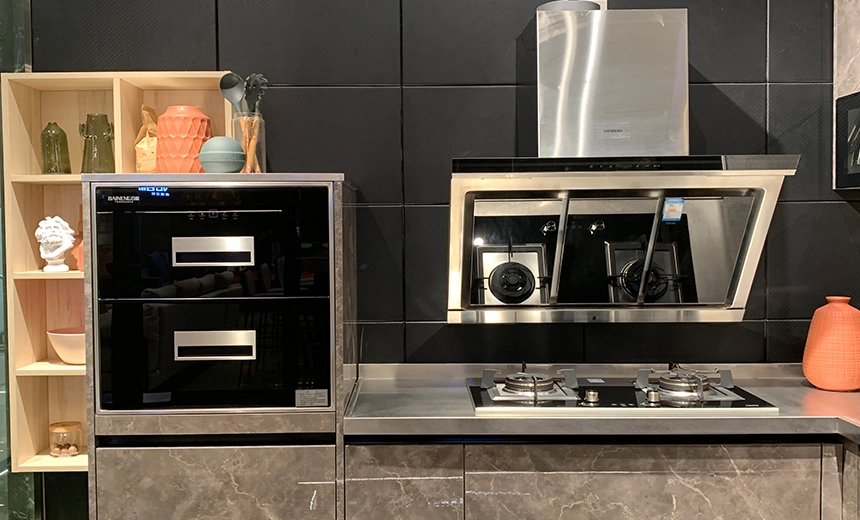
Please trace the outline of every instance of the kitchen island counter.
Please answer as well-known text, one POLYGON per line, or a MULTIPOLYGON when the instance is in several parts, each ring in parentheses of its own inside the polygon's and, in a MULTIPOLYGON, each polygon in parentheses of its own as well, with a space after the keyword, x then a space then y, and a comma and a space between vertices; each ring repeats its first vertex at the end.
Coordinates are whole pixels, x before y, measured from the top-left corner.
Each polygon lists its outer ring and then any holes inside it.
MULTIPOLYGON (((679 415, 668 417, 649 416, 620 410, 618 414, 581 415, 574 418, 544 417, 476 417, 466 382, 467 378, 479 377, 483 367, 515 372, 518 367, 506 365, 361 365, 361 375, 344 418, 344 434, 348 436, 473 436, 477 437, 563 435, 840 435, 856 443, 860 442, 860 393, 825 392, 814 388, 803 378, 799 363, 786 365, 735 365, 730 367, 735 375, 735 384, 778 407, 778 415, 679 415)), ((575 367, 580 377, 623 377, 634 373, 641 365, 580 365, 575 367)), ((560 366, 530 366, 553 375, 560 366)))

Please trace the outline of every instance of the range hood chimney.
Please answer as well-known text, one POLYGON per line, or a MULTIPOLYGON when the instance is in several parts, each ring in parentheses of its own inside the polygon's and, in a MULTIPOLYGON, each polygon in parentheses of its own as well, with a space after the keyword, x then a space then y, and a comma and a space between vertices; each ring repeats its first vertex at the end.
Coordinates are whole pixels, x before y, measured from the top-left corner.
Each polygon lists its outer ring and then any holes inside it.
POLYGON ((537 7, 537 56, 538 152, 540 157, 614 157, 688 154, 688 90, 687 11, 682 9, 636 10, 597 10, 597 4, 582 0, 560 0, 537 7))

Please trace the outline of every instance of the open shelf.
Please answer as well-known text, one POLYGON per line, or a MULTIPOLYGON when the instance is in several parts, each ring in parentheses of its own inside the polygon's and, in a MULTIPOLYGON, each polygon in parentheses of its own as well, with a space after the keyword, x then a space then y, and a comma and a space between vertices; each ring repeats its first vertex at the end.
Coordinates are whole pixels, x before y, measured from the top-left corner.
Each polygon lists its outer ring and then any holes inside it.
POLYGON ((84 472, 88 471, 88 458, 87 449, 85 446, 81 453, 73 457, 53 457, 49 455, 49 450, 45 450, 23 462, 18 464, 18 470, 22 472, 84 472))
POLYGON ((48 453, 50 423, 62 421, 82 422, 85 445, 90 437, 87 427, 87 400, 95 397, 88 394, 86 367, 61 364, 48 341, 47 330, 85 325, 84 274, 82 255, 67 253, 66 262, 71 270, 63 273, 45 273, 34 231, 45 216, 61 216, 76 232, 76 241, 83 237, 81 170, 83 143, 78 129, 89 113, 105 113, 113 125, 115 169, 119 173, 135 172, 134 141, 142 124, 141 105, 146 103, 161 115, 169 105, 198 105, 211 120, 213 135, 231 135, 231 105, 220 94, 219 81, 224 72, 169 71, 147 72, 4 73, 0 79, 0 94, 3 141, 5 260, 8 336, 7 354, 8 380, 11 472, 87 471, 86 450, 76 457, 52 458, 48 453), (48 175, 41 173, 41 133, 48 122, 56 122, 67 134, 72 174, 48 175))
POLYGON ((20 183, 46 185, 81 185, 81 175, 61 174, 33 174, 31 175, 13 175, 9 176, 12 183, 20 183))
POLYGON ((72 270, 64 272, 45 272, 41 270, 34 270, 30 271, 14 272, 11 277, 16 280, 50 280, 73 279, 83 279, 84 275, 83 271, 76 270, 72 270))
POLYGON ((86 365, 69 365, 60 361, 46 360, 36 362, 17 369, 15 371, 15 376, 86 376, 86 365))

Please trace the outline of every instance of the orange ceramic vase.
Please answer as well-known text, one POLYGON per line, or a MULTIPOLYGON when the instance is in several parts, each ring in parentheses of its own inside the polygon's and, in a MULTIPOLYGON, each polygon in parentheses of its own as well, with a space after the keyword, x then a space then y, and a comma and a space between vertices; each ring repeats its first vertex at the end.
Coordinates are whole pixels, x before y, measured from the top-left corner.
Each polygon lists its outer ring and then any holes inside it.
POLYGON ((848 304, 851 298, 843 296, 829 296, 825 298, 828 303, 815 311, 811 323, 803 358, 803 372, 810 383, 823 390, 840 391, 851 391, 860 389, 860 311, 848 304))
POLYGON ((210 119, 196 106, 177 105, 168 107, 164 113, 158 118, 157 129, 156 158, 156 172, 161 173, 202 173, 202 168, 198 158, 201 147, 211 136, 211 126, 210 119))

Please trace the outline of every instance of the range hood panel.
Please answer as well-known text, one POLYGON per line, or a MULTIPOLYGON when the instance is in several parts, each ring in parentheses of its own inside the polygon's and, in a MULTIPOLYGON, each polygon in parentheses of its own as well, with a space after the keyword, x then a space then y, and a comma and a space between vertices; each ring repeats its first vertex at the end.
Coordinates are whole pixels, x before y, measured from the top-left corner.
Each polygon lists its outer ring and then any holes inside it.
POLYGON ((784 176, 794 175, 799 156, 712 156, 702 157, 503 159, 455 159, 452 182, 448 318, 449 323, 579 322, 710 322, 741 321, 784 176))
POLYGON ((687 9, 627 10, 582 10, 577 1, 551 2, 539 7, 536 14, 537 38, 538 154, 542 157, 583 157, 663 155, 688 155, 688 90, 687 9))

